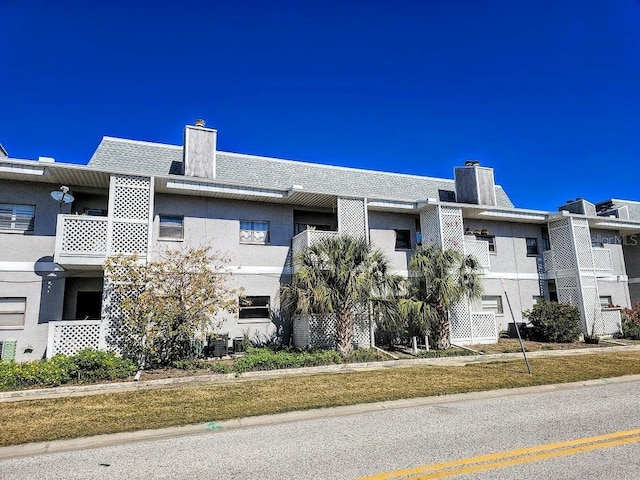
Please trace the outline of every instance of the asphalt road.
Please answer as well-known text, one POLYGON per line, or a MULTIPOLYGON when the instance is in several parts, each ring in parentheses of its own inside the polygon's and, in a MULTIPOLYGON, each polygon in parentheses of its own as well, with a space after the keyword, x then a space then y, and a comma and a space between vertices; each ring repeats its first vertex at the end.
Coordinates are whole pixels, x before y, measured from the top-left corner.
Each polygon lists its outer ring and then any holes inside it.
POLYGON ((444 397, 432 405, 384 410, 236 429, 211 430, 203 434, 0 461, 0 479, 209 479, 353 479, 363 477, 396 479, 407 473, 409 478, 508 479, 640 479, 640 382, 635 381, 554 391, 482 398, 458 397, 454 400, 444 397))

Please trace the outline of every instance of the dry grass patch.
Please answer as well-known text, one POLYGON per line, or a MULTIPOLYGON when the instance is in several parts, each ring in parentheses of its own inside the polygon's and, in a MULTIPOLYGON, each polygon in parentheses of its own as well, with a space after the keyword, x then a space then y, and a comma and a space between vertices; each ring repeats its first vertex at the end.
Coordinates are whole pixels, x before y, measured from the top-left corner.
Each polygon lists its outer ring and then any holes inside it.
POLYGON ((4 403, 0 412, 0 445, 52 440, 217 421, 234 418, 316 408, 485 390, 578 381, 640 373, 640 352, 625 352, 594 355, 531 359, 533 375, 527 375, 523 361, 487 363, 456 367, 439 367, 429 366, 284 378, 231 384, 169 388, 150 391, 116 393, 72 398, 4 403))

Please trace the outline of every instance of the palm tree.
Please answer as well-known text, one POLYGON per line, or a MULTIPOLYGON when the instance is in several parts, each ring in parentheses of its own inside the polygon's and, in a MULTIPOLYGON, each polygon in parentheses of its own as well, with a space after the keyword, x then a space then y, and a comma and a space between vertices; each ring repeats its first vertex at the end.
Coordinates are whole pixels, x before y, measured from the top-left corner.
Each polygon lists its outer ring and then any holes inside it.
POLYGON ((483 289, 479 272, 481 267, 475 257, 464 255, 454 250, 445 250, 436 246, 421 246, 415 250, 409 266, 409 276, 412 286, 412 297, 400 301, 400 310, 405 318, 413 318, 414 323, 428 325, 437 350, 450 348, 450 331, 449 312, 453 306, 459 302, 479 298, 482 294, 483 289))
POLYGON ((402 277, 390 274, 388 261, 381 251, 372 249, 366 239, 340 235, 323 239, 306 248, 294 259, 295 271, 291 283, 283 287, 281 298, 283 307, 291 313, 305 315, 323 313, 335 314, 337 322, 336 347, 344 355, 353 352, 353 329, 356 316, 360 313, 368 311, 369 305, 373 304, 377 310, 393 308, 396 304, 396 295, 402 282, 402 277))

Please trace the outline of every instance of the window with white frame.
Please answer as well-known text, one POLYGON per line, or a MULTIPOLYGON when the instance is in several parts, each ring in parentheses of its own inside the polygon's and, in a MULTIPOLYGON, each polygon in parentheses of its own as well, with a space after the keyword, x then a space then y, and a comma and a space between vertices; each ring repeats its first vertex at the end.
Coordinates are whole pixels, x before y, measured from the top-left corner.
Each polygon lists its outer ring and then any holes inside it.
POLYGON ((476 239, 482 241, 486 241, 488 244, 488 248, 489 252, 493 253, 497 252, 496 247, 495 240, 495 236, 491 235, 476 235, 476 239))
POLYGON ((267 221, 258 221, 240 220, 240 243, 255 244, 268 244, 270 241, 270 223, 267 221))
POLYGON ((270 316, 269 306, 270 302, 270 296, 246 296, 239 299, 239 319, 244 320, 268 320, 270 316))
POLYGON ((496 314, 500 315, 504 313, 503 309, 502 296, 482 296, 482 311, 493 312, 496 314))
POLYGON ((0 328, 20 328, 24 326, 25 313, 26 307, 26 297, 0 297, 0 328))
POLYGON ((176 215, 159 215, 159 239, 180 240, 184 239, 184 217, 176 215))
POLYGON ((34 227, 35 207, 34 205, 22 205, 0 204, 0 230, 8 230, 20 232, 32 232, 34 227))

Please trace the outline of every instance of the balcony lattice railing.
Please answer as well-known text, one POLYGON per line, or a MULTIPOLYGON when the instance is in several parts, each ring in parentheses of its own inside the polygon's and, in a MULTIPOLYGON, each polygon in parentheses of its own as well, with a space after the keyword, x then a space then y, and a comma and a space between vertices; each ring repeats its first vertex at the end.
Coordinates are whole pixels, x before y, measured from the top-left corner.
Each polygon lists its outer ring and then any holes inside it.
POLYGON ((464 240, 464 253, 467 255, 471 255, 475 257, 479 262, 481 267, 485 269, 490 269, 490 258, 488 242, 479 240, 464 240))
POLYGON ((338 235, 337 231, 307 230, 305 230, 292 238, 292 258, 294 259, 306 248, 315 244, 316 244, 324 239, 334 237, 338 235))
POLYGON ((65 264, 69 259, 75 259, 74 263, 82 263, 81 258, 92 259, 89 263, 93 263, 104 260, 107 250, 107 239, 108 221, 107 217, 75 215, 58 215, 55 255, 56 262, 65 264))
POLYGON ((596 273, 609 274, 613 274, 612 259, 610 250, 606 248, 595 247, 592 248, 594 264, 594 269, 596 273))
MULTIPOLYGON (((592 249, 593 261, 593 265, 596 275, 609 275, 613 274, 613 265, 611 252, 608 248, 594 247, 592 249)), ((554 274, 557 270, 557 263, 555 260, 555 253, 553 249, 543 252, 543 260, 545 272, 549 274, 554 274)))

